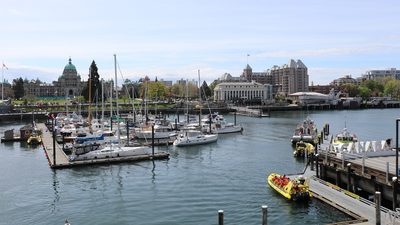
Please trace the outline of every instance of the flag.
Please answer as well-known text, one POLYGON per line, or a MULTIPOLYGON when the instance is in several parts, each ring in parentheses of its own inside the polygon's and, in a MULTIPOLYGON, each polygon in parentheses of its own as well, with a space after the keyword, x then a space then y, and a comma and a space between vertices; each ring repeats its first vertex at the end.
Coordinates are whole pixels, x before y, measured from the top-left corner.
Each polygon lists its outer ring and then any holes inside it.
POLYGON ((8 68, 3 62, 2 67, 7 69, 8 71, 8 68))

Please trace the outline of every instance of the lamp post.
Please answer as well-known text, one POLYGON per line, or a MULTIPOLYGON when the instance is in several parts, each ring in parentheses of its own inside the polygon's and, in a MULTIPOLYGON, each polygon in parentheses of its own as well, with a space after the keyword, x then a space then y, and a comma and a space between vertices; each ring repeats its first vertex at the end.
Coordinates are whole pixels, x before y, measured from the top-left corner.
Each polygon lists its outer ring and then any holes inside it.
POLYGON ((399 170, 398 172, 399 168, 398 152, 399 144, 399 124, 400 118, 396 119, 396 177, 398 181, 399 177, 399 170))

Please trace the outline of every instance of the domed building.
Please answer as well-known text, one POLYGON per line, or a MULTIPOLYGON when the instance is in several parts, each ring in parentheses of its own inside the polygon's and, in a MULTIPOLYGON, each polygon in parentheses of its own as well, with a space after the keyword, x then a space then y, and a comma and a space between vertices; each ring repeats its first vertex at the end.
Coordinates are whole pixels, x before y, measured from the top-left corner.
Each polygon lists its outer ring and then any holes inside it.
POLYGON ((64 68, 62 75, 58 79, 57 81, 53 81, 51 84, 43 82, 39 82, 38 80, 33 80, 27 83, 24 83, 25 95, 29 96, 30 95, 35 96, 40 98, 55 97, 72 98, 78 96, 80 96, 84 86, 86 85, 86 82, 82 82, 80 76, 77 72, 75 65, 72 64, 71 58, 69 58, 68 63, 64 68))
POLYGON ((58 78, 57 84, 60 88, 59 96, 60 95, 61 96, 72 97, 81 95, 82 89, 82 84, 80 75, 78 75, 75 65, 72 64, 71 59, 70 57, 68 63, 64 68, 62 75, 58 78))

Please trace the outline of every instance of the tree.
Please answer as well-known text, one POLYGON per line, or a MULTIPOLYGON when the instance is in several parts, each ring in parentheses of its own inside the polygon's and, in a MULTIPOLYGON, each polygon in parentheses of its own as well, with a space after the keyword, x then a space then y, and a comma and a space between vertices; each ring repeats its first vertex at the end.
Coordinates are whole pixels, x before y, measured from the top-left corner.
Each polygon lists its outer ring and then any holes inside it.
POLYGON ((359 93, 363 100, 366 100, 371 97, 371 95, 372 91, 369 88, 365 86, 360 86, 359 89, 359 93))
POLYGON ((20 78, 14 79, 13 81, 12 88, 14 93, 14 97, 17 99, 19 99, 23 97, 24 95, 25 97, 24 85, 24 81, 21 76, 20 78))
POLYGON ((154 81, 156 82, 147 82, 148 86, 148 93, 147 93, 149 98, 164 99, 166 92, 166 88, 164 84, 160 82, 154 81))
POLYGON ((373 96, 378 96, 383 93, 384 89, 383 80, 382 82, 375 80, 366 80, 361 83, 361 87, 365 87, 369 89, 370 91, 370 95, 373 96))
POLYGON ((384 86, 384 95, 387 96, 391 96, 393 98, 399 99, 400 95, 400 81, 392 78, 387 80, 384 86))
POLYGON ((206 100, 207 98, 212 96, 212 92, 210 88, 207 84, 205 80, 201 86, 201 98, 202 100, 206 100))
POLYGON ((347 93, 349 97, 354 97, 359 95, 359 89, 358 85, 354 84, 342 84, 340 88, 342 92, 347 93))
POLYGON ((87 86, 83 89, 82 94, 87 102, 88 100, 89 102, 89 89, 92 90, 91 91, 90 95, 90 102, 95 102, 102 98, 101 97, 102 93, 100 79, 99 81, 100 76, 98 73, 98 69, 96 64, 94 60, 93 60, 89 69, 89 72, 87 86), (89 88, 89 87, 89 85, 92 86, 89 88))

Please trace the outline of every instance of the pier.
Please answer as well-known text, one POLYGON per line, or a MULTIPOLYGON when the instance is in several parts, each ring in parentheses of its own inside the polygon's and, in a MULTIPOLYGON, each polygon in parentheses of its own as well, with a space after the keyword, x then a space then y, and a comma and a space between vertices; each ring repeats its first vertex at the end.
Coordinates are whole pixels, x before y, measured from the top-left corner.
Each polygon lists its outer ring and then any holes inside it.
POLYGON ((165 152, 159 152, 152 154, 147 154, 131 156, 125 156, 109 158, 88 160, 70 161, 69 158, 62 149, 62 147, 54 140, 52 136, 52 132, 46 127, 44 123, 37 123, 38 128, 42 130, 42 142, 44 151, 50 167, 55 169, 62 168, 66 168, 80 166, 84 166, 96 164, 105 164, 125 162, 131 162, 147 160, 160 159, 165 159, 169 158, 169 154, 165 152))
POLYGON ((319 199, 350 215, 355 220, 342 222, 338 224, 353 224, 357 223, 368 224, 400 224, 399 198, 398 183, 396 175, 396 151, 390 147, 390 142, 386 141, 377 141, 357 142, 357 144, 350 144, 347 148, 333 149, 330 144, 333 136, 329 134, 329 123, 323 127, 319 137, 319 142, 316 147, 315 155, 311 155, 308 159, 308 163, 305 170, 301 174, 309 178, 309 184, 310 190, 315 198, 319 199))

